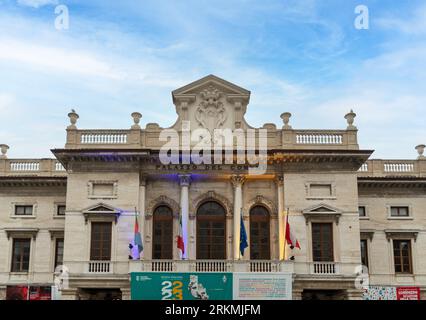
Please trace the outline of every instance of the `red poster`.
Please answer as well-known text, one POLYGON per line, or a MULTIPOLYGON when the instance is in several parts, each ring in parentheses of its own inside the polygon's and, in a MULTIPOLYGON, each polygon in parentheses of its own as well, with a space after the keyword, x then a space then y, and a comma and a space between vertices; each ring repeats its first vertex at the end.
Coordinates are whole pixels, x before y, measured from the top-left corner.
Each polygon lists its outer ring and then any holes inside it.
POLYGON ((9 300, 51 300, 51 286, 30 286, 30 287, 22 285, 18 286, 8 286, 6 293, 6 299, 9 300))
POLYGON ((401 287, 397 288, 397 300, 420 300, 420 288, 418 287, 401 287))
POLYGON ((28 287, 26 286, 7 286, 6 293, 6 300, 28 300, 28 287))
POLYGON ((29 300, 51 300, 51 287, 47 286, 42 286, 38 287, 34 286, 31 286, 30 289, 29 296, 29 300))

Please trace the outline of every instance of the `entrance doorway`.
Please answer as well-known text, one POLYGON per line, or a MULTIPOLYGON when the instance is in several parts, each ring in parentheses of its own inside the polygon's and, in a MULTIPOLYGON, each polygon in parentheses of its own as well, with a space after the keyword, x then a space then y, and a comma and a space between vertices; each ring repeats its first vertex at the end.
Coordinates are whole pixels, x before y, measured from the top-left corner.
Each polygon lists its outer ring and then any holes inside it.
POLYGON ((302 296, 302 300, 344 300, 345 298, 345 291, 343 290, 303 290, 302 296))
POLYGON ((79 289, 78 295, 80 300, 122 300, 122 294, 120 289, 105 289, 101 288, 99 289, 95 288, 91 288, 89 289, 79 289))

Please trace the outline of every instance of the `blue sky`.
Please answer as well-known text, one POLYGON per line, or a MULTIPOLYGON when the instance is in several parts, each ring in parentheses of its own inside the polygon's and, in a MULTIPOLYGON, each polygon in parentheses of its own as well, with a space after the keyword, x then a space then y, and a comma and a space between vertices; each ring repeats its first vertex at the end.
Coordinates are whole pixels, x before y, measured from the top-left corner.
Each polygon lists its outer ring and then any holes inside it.
POLYGON ((74 107, 80 115, 78 126, 82 128, 128 128, 131 124, 130 112, 137 111, 143 113, 142 126, 154 121, 165 127, 172 125, 177 118, 170 94, 172 90, 209 74, 214 74, 252 91, 252 95, 246 118, 251 125, 260 126, 269 121, 281 126, 280 114, 285 111, 292 112, 291 124, 296 128, 345 128, 344 114, 352 108, 358 115, 355 122, 359 129, 359 144, 364 149, 375 149, 374 158, 416 158, 415 145, 426 142, 426 2, 421 0, 400 1, 370 0, 290 0, 150 1, 0 0, 0 143, 10 144, 9 158, 52 157, 49 149, 64 146, 68 111, 74 107), (55 15, 54 10, 57 4, 66 4, 70 14, 70 29, 60 31, 54 28, 55 15), (354 28, 355 7, 361 3, 369 8, 370 27, 367 31, 354 28))

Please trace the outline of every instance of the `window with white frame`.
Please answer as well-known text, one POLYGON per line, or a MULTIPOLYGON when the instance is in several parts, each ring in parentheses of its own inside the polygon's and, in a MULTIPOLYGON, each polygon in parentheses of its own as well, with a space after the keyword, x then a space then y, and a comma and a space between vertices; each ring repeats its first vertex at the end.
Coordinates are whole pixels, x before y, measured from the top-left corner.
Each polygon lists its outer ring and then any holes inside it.
POLYGON ((410 211, 408 206, 391 206, 390 209, 390 217, 409 217, 410 215, 410 211))

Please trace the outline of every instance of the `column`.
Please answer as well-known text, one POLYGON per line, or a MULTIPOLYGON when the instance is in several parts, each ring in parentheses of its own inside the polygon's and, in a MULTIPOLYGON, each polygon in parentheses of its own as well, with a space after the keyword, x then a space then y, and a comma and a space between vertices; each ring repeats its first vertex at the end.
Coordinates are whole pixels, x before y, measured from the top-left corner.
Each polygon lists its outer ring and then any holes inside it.
POLYGON ((121 288, 122 300, 131 300, 131 289, 129 288, 121 288))
POLYGON ((146 177, 142 175, 141 174, 140 180, 139 193, 139 197, 138 210, 140 214, 138 218, 139 223, 139 227, 141 231, 142 242, 144 247, 141 258, 147 259, 151 259, 152 254, 152 250, 147 250, 148 248, 145 241, 146 237, 150 231, 151 230, 147 230, 145 220, 145 216, 146 188, 146 177))
POLYGON ((285 238, 284 240, 285 235, 284 224, 284 185, 283 176, 277 176, 275 180, 277 187, 278 209, 278 248, 279 252, 278 253, 278 259, 283 261, 284 257, 284 246, 285 238))
POLYGON ((179 175, 179 179, 181 190, 180 204, 181 208, 182 222, 182 234, 184 243, 185 251, 184 256, 183 254, 182 259, 188 259, 189 254, 189 240, 188 242, 189 237, 188 233, 189 215, 189 187, 191 180, 190 174, 183 174, 179 175))
POLYGON ((242 199, 242 186, 244 182, 245 177, 241 175, 234 175, 230 178, 234 188, 234 207, 233 230, 233 254, 234 260, 240 260, 240 227, 241 221, 242 199))

